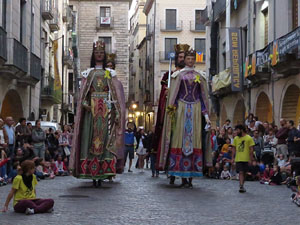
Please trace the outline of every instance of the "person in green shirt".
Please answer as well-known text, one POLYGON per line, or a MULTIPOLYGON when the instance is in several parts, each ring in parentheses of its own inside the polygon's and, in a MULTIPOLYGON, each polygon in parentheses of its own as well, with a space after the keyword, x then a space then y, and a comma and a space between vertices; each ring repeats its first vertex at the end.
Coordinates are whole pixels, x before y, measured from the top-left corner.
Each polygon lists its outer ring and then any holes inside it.
POLYGON ((246 192, 246 190, 244 187, 246 172, 248 172, 248 164, 252 165, 251 164, 254 158, 253 151, 255 144, 251 136, 249 136, 246 132, 246 127, 243 125, 237 125, 235 128, 237 135, 234 139, 233 144, 233 152, 232 163, 236 162, 236 169, 239 174, 239 178, 240 186, 239 192, 242 193, 246 192))
POLYGON ((25 213, 28 215, 38 213, 52 212, 53 210, 54 203, 53 199, 42 199, 36 198, 36 190, 35 188, 38 182, 34 173, 35 169, 35 165, 33 161, 29 160, 25 160, 21 165, 21 170, 19 174, 14 178, 12 188, 8 195, 2 212, 8 211, 8 206, 12 198, 14 198, 13 203, 14 208, 15 212, 21 213, 25 213))

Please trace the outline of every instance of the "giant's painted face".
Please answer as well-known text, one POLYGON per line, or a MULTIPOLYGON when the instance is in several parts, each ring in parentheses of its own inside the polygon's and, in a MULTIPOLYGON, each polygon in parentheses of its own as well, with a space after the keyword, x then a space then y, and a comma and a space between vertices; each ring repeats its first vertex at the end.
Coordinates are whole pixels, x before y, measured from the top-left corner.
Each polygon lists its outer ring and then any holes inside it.
POLYGON ((195 63, 195 57, 193 56, 186 56, 185 61, 186 66, 191 67, 193 67, 195 63))
POLYGON ((102 62, 103 61, 105 57, 105 53, 104 50, 95 50, 94 53, 95 61, 98 62, 102 62))

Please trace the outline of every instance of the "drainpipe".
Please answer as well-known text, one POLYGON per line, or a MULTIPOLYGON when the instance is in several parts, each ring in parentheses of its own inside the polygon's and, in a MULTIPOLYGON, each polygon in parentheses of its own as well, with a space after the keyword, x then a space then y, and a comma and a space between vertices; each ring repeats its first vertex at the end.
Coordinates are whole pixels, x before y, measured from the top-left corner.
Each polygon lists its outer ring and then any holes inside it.
MULTIPOLYGON (((250 47, 251 45, 251 39, 250 41, 251 37, 251 1, 248 1, 248 31, 247 35, 248 41, 248 45, 247 52, 248 56, 250 55, 251 51, 250 47)), ((250 114, 251 110, 251 89, 252 88, 248 87, 248 115, 250 114)), ((255 28, 253 25, 253 33, 255 29, 255 28)), ((247 68, 245 68, 246 70, 247 72, 247 68)), ((255 42, 255 40, 252 41, 255 42)))
MULTIPOLYGON (((275 122, 274 118, 275 108, 275 101, 274 86, 275 71, 272 67, 271 71, 272 91, 272 120, 273 124, 275 122)), ((273 8, 273 36, 274 36, 273 40, 275 41, 276 37, 276 0, 274 0, 273 3, 274 3, 273 8)))
POLYGON ((153 95, 153 104, 154 106, 155 87, 154 89, 155 83, 155 41, 156 37, 155 39, 156 31, 156 0, 154 2, 154 24, 153 39, 153 82, 152 89, 153 93, 152 91, 153 95))

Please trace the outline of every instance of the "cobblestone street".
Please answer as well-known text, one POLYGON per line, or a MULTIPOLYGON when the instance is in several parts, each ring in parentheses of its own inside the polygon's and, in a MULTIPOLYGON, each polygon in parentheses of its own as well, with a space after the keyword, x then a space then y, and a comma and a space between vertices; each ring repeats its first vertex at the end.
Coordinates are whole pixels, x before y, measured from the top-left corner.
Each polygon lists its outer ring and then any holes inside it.
MULTIPOLYGON (((248 192, 244 194, 238 193, 238 181, 228 181, 204 179, 195 180, 193 189, 182 189, 169 186, 165 175, 161 174, 160 178, 151 178, 151 173, 147 169, 143 174, 135 170, 132 174, 126 173, 118 176, 114 183, 104 183, 102 188, 91 188, 91 182, 76 179, 72 177, 59 177, 52 180, 41 181, 37 187, 38 198, 53 198, 55 202, 54 214, 39 214, 30 216, 14 213, 10 204, 10 212, 0 214, 0 225, 41 224, 146 224, 244 224, 276 224, 281 225, 298 224, 299 218, 299 208, 292 204, 289 198, 291 191, 284 186, 272 186, 262 185, 257 182, 247 182, 246 187, 248 192)), ((1 208, 11 185, 9 185, 0 188, 1 208)), ((176 180, 177 185, 181 182, 176 180)))

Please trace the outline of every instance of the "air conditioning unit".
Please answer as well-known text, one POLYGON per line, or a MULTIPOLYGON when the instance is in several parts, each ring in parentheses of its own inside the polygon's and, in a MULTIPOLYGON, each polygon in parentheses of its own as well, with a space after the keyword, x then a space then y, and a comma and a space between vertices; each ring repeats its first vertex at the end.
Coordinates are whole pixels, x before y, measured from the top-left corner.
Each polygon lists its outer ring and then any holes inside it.
POLYGON ((100 20, 100 24, 104 24, 107 25, 111 24, 111 17, 101 17, 100 20))

